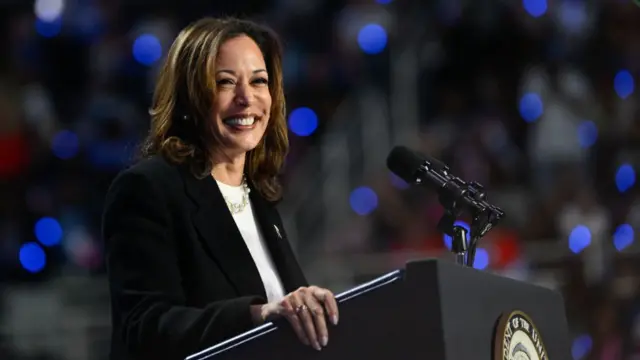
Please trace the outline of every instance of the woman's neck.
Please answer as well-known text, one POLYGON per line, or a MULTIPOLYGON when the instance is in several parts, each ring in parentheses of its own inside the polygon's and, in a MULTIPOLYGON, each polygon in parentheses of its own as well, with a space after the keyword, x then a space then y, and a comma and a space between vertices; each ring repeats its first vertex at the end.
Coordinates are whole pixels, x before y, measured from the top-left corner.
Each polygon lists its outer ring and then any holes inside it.
POLYGON ((243 155, 232 158, 225 157, 224 159, 214 157, 212 163, 212 169, 211 174, 214 178, 216 180, 222 183, 233 186, 241 186, 243 179, 246 154, 241 154, 243 155))

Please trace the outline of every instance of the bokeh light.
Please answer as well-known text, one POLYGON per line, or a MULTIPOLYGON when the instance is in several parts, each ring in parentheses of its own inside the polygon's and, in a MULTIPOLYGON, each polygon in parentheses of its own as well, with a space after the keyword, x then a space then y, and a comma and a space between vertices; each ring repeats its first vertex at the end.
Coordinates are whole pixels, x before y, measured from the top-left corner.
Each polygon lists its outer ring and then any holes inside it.
POLYGON ((378 198, 376 193, 369 187, 363 186, 355 189, 351 192, 350 199, 350 204, 353 211, 360 215, 364 216, 369 214, 375 210, 378 204, 378 198))
POLYGON ((311 109, 307 107, 300 107, 290 112, 288 120, 289 129, 295 134, 299 136, 308 136, 314 133, 318 126, 318 118, 315 112, 311 109))
POLYGON ((101 266, 103 262, 103 256, 98 243, 90 232, 85 226, 80 225, 71 228, 65 238, 63 249, 67 257, 77 265, 86 269, 95 269, 101 266))
POLYGON ((64 0, 36 0, 34 4, 34 12, 36 17, 41 20, 45 22, 51 22, 61 17, 65 7, 65 3, 64 0))
POLYGON ((618 226, 615 231, 613 236, 613 240, 614 246, 618 251, 622 251, 629 246, 634 242, 634 231, 632 226, 628 224, 623 224, 618 226))
POLYGON ((409 188, 409 184, 401 178, 392 172, 389 172, 389 175, 391 183, 394 187, 403 190, 409 188))
POLYGON ((387 34, 385 30, 382 26, 378 24, 372 23, 362 27, 358 34, 358 43, 363 52, 372 55, 381 53, 385 49, 387 42, 387 34))
POLYGON ((570 250, 574 253, 579 253, 589 246, 591 242, 591 233, 588 227, 583 225, 577 225, 571 232, 569 236, 569 246, 570 250))
POLYGON ((492 236, 495 236, 491 253, 493 257, 491 262, 492 266, 503 269, 517 262, 522 256, 519 244, 520 242, 517 233, 504 229, 499 228, 492 230, 492 236))
POLYGON ((485 249, 481 248, 476 248, 476 253, 475 255, 473 267, 476 269, 482 270, 488 267, 490 261, 488 252, 485 249))
POLYGON ((45 268, 47 259, 44 251, 41 246, 34 242, 29 242, 22 245, 19 251, 19 260, 22 267, 29 272, 36 273, 41 271, 45 268))
POLYGON ((519 105, 519 111, 521 116, 526 122, 530 123, 535 121, 544 113, 544 108, 542 100, 538 94, 534 93, 526 93, 521 99, 519 105))
POLYGON ((143 34, 136 38, 133 44, 133 55, 136 60, 140 63, 147 66, 151 65, 157 61, 162 57, 162 47, 160 42, 158 38, 151 34, 143 34))
POLYGON ((578 138, 580 145, 584 148, 588 148, 592 146, 596 143, 598 136, 598 131, 597 127, 593 121, 583 121, 578 127, 578 138))
POLYGON ((377 3, 382 5, 386 5, 391 3, 393 1, 391 0, 376 0, 377 3))
POLYGON ((61 240, 63 235, 63 231, 61 226, 59 222, 55 219, 50 217, 44 217, 37 221, 34 228, 34 232, 38 241, 42 244, 46 246, 51 246, 58 245, 61 240))
MULTIPOLYGON (((470 228, 469 224, 463 221, 459 220, 458 220, 454 222, 454 225, 460 226, 466 229, 467 233, 467 242, 471 241, 470 240, 470 228)), ((452 237, 446 234, 443 234, 443 241, 447 249, 451 250, 452 246, 452 237)))
POLYGON ((70 131, 66 130, 62 130, 55 135, 52 141, 51 145, 52 151, 56 157, 65 160, 70 159, 76 156, 78 152, 79 148, 79 141, 78 136, 74 133, 70 131))
POLYGON ((539 17, 543 15, 547 12, 548 5, 546 0, 523 0, 523 6, 526 11, 533 17, 539 17))
POLYGON ((588 11, 585 2, 577 1, 564 1, 559 5, 560 21, 564 27, 564 28, 574 33, 580 33, 588 23, 589 17, 588 11))
POLYGON ((573 360, 579 360, 583 359, 590 353, 592 346, 592 340, 590 336, 586 334, 578 336, 574 339, 571 350, 573 360))
POLYGON ((51 21, 46 21, 36 18, 35 24, 36 32, 40 35, 47 38, 52 38, 56 36, 61 32, 62 26, 62 19, 58 18, 51 21))
POLYGON ((620 70, 616 75, 614 79, 614 88, 616 92, 620 98, 625 99, 631 95, 634 91, 635 86, 633 77, 629 71, 625 70, 620 70))
POLYGON ((635 183, 636 177, 635 172, 633 168, 630 164, 623 164, 616 170, 615 180, 616 186, 619 192, 623 193, 630 189, 635 183))

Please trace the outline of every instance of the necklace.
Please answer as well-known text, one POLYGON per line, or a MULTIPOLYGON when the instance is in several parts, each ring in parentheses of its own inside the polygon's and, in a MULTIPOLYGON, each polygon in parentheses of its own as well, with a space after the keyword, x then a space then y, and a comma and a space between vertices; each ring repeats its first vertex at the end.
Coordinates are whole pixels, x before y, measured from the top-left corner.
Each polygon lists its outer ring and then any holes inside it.
POLYGON ((232 214, 237 214, 243 211, 249 203, 249 196, 250 190, 247 183, 246 179, 243 175, 242 185, 244 194, 240 203, 232 203, 225 195, 224 197, 226 204, 232 214))

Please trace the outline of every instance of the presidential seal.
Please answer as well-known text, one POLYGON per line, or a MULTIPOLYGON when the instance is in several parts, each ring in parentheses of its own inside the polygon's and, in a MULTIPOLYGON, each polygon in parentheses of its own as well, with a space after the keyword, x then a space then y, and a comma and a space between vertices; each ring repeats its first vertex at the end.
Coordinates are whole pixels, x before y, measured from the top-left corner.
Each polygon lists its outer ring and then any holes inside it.
POLYGON ((520 311, 516 311, 503 314, 498 321, 495 335, 494 356, 494 360, 549 360, 547 356, 546 350, 540 334, 532 321, 527 315, 520 311))

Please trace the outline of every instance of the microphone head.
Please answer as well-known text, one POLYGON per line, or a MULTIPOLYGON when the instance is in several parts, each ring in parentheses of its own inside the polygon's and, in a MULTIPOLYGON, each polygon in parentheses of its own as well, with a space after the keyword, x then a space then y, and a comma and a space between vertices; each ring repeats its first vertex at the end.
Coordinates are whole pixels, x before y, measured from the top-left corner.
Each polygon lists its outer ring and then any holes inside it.
POLYGON ((415 183, 416 178, 416 174, 421 167, 425 162, 425 160, 412 150, 403 146, 397 146, 392 149, 387 158, 387 166, 391 172, 410 184, 415 183))

